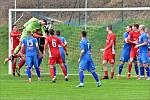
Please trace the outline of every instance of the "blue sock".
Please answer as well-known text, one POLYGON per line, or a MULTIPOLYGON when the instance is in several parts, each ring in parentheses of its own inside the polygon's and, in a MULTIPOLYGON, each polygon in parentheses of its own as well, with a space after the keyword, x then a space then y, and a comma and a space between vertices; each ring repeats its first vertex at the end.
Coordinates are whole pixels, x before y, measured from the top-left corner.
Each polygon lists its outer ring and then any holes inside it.
POLYGON ((119 65, 118 74, 121 75, 123 67, 123 64, 121 64, 119 65))
POLYGON ((31 78, 31 72, 30 71, 31 67, 27 67, 27 74, 28 78, 31 78))
POLYGON ((67 74, 68 76, 68 69, 66 64, 64 64, 65 68, 66 68, 67 74))
POLYGON ((144 67, 142 65, 140 68, 140 76, 144 76, 144 67))
POLYGON ((99 78, 96 72, 94 71, 95 72, 91 72, 97 83, 98 81, 99 83, 99 78))
POLYGON ((144 68, 146 69, 147 78, 148 77, 150 77, 150 71, 149 67, 144 68))
POLYGON ((54 66, 54 76, 56 76, 56 66, 54 66))
POLYGON ((36 69, 37 76, 40 77, 40 72, 39 67, 34 68, 36 69))
POLYGON ((80 71, 79 73, 80 79, 80 83, 83 83, 84 78, 84 74, 83 71, 80 71))
POLYGON ((138 65, 136 63, 135 66, 134 64, 135 68, 136 75, 139 75, 138 65))

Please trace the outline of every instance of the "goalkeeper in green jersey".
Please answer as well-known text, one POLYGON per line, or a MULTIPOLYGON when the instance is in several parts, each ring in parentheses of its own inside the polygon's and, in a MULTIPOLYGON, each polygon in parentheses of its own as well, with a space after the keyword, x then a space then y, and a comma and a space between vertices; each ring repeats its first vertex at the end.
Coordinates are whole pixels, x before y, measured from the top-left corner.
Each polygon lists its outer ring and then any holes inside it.
POLYGON ((11 57, 12 58, 12 62, 13 62, 14 56, 15 55, 19 52, 20 48, 21 48, 22 40, 27 37, 27 31, 31 31, 32 32, 32 36, 33 34, 36 30, 37 28, 41 30, 43 38, 44 37, 46 36, 44 26, 45 25, 47 24, 47 21, 43 19, 44 20, 40 20, 34 17, 33 17, 23 25, 23 29, 22 34, 21 36, 19 45, 15 48, 14 53, 11 57))

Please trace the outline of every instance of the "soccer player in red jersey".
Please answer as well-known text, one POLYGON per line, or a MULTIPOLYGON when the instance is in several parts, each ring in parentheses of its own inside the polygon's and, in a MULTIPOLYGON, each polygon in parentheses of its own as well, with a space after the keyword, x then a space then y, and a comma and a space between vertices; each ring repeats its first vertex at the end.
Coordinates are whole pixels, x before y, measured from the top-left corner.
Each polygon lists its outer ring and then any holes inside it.
MULTIPOLYGON (((18 46, 20 37, 21 36, 21 32, 20 32, 18 27, 16 26, 18 25, 13 25, 12 28, 12 30, 10 34, 11 38, 11 53, 13 54, 15 48, 18 46)), ((19 71, 22 67, 24 65, 25 61, 24 56, 23 58, 24 53, 19 52, 15 57, 13 63, 12 64, 13 76, 15 76, 15 69, 18 75, 19 77, 20 75, 20 71, 19 71), (20 56, 20 61, 18 65, 18 68, 16 68, 16 64, 18 56, 19 58, 20 56)), ((9 57, 5 59, 4 63, 8 62, 10 59, 11 61, 11 57, 9 57)))
POLYGON ((50 71, 52 79, 52 82, 55 82, 56 80, 54 76, 54 66, 56 63, 60 65, 64 74, 66 82, 67 80, 68 82, 67 72, 62 59, 59 49, 58 45, 59 45, 63 46, 66 53, 67 53, 67 51, 65 45, 66 44, 63 44, 59 38, 55 36, 54 35, 54 31, 55 30, 51 29, 50 29, 49 33, 50 31, 50 36, 47 37, 45 42, 44 49, 44 56, 46 54, 45 51, 48 44, 49 46, 49 54, 50 52, 49 57, 50 71))
MULTIPOLYGON (((19 30, 17 26, 15 25, 13 25, 12 28, 12 30, 10 34, 11 38, 11 53, 13 53, 15 48, 18 46, 20 37, 21 36, 21 32, 19 32, 19 30)), ((14 61, 12 64, 13 77, 14 75, 15 77, 15 72, 17 59, 15 56, 14 61)), ((7 58, 6 58, 4 63, 8 62, 11 58, 9 57, 7 58)))
POLYGON ((127 38, 128 43, 131 43, 132 44, 130 54, 130 61, 128 65, 128 74, 127 79, 130 79, 131 75, 132 62, 133 63, 134 63, 136 73, 137 77, 138 80, 140 78, 139 73, 137 60, 137 56, 138 48, 135 48, 135 45, 138 44, 138 40, 140 35, 139 29, 138 31, 139 25, 138 24, 134 24, 132 28, 133 31, 130 32, 128 36, 128 40, 127 38))
POLYGON ((112 80, 114 75, 114 70, 115 56, 115 48, 116 40, 116 36, 112 31, 112 25, 108 25, 110 26, 107 26, 106 30, 108 33, 106 41, 106 47, 103 49, 100 50, 104 52, 103 55, 103 66, 104 74, 103 79, 108 79, 108 70, 106 65, 108 61, 109 61, 109 62, 111 65, 111 72, 110 76, 112 80))

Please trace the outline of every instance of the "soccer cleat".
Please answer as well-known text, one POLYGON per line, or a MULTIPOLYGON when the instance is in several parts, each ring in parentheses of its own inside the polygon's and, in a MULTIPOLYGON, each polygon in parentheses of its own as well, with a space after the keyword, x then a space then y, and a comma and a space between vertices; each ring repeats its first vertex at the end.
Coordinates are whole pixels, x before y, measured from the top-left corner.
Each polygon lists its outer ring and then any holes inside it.
POLYGON ((109 79, 109 77, 108 76, 105 76, 101 79, 105 80, 103 79, 109 79))
POLYGON ((57 78, 58 77, 54 76, 55 80, 57 80, 57 78))
POLYGON ((15 77, 15 73, 13 73, 14 78, 15 77))
POLYGON ((128 74, 127 79, 130 79, 131 78, 131 74, 128 74))
POLYGON ((150 76, 149 78, 148 76, 146 80, 150 80, 150 76))
POLYGON ((16 69, 16 72, 19 77, 20 77, 20 71, 17 67, 16 69))
POLYGON ((111 81, 112 80, 115 78, 111 77, 111 81))
POLYGON ((118 75, 117 79, 120 80, 121 79, 121 75, 118 75))
POLYGON ((38 77, 38 81, 41 81, 43 79, 40 77, 38 77))
POLYGON ((4 63, 5 65, 8 61, 8 58, 5 58, 4 63))
POLYGON ((80 84, 75 87, 84 87, 84 85, 85 84, 81 83, 80 84))
POLYGON ((67 78, 65 78, 65 81, 69 81, 69 79, 67 78))
POLYGON ((31 78, 29 78, 28 81, 30 84, 32 82, 31 78))
POLYGON ((102 86, 101 82, 97 82, 96 85, 98 87, 102 86))
POLYGON ((136 76, 139 81, 140 79, 140 75, 138 75, 136 76))
POLYGON ((69 81, 69 79, 66 75, 65 77, 65 81, 69 81))
POLYGON ((54 77, 52 80, 52 83, 55 83, 56 81, 56 79, 54 77))

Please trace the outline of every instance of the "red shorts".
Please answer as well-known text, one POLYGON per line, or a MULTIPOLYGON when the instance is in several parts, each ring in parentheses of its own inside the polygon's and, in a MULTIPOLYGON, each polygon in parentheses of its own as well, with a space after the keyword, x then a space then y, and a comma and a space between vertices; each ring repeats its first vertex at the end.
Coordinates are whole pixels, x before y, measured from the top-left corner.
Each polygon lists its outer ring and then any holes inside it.
POLYGON ((108 52, 104 52, 103 56, 103 60, 106 60, 108 63, 108 60, 110 64, 114 64, 115 62, 115 54, 110 53, 108 52))
POLYGON ((62 57, 50 57, 49 60, 49 64, 52 65, 57 64, 55 63, 59 64, 63 63, 62 57))
POLYGON ((136 59, 134 58, 136 58, 138 53, 137 54, 138 48, 135 48, 133 45, 131 48, 130 54, 130 58, 136 59))

